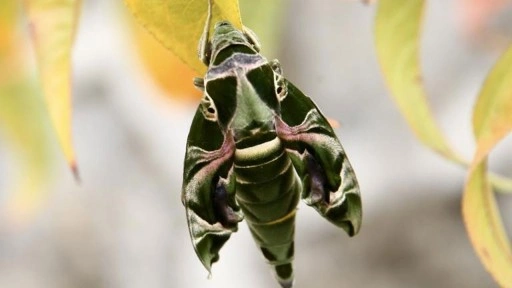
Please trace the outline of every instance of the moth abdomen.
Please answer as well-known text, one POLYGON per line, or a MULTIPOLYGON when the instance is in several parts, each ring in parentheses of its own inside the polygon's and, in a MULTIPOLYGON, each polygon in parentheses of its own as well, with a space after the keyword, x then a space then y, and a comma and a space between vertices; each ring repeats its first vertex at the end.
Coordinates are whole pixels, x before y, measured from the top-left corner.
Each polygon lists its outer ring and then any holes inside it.
POLYGON ((235 152, 234 169, 236 180, 236 198, 255 241, 268 263, 274 267, 275 274, 282 287, 289 287, 293 281, 293 272, 292 265, 294 249, 295 214, 302 190, 301 183, 288 155, 277 137, 272 140, 244 149, 240 149, 235 152))

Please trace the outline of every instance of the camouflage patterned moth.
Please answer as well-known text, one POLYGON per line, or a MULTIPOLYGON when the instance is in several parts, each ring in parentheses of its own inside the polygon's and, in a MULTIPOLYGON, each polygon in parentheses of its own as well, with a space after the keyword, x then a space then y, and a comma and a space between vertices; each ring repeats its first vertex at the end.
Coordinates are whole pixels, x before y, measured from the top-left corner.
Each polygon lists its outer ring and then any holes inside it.
POLYGON ((269 264, 273 266, 275 276, 282 287, 293 287, 294 232, 296 208, 300 198, 317 210, 319 214, 352 236, 359 232, 362 216, 361 201, 358 184, 353 170, 342 147, 331 126, 313 102, 283 76, 282 68, 277 60, 269 61, 259 54, 259 45, 253 32, 246 28, 239 30, 226 21, 215 24, 213 35, 209 37, 212 4, 209 0, 208 16, 203 34, 199 44, 199 57, 208 67, 205 77, 195 79, 194 84, 203 91, 203 97, 196 113, 188 136, 184 166, 184 181, 182 191, 182 201, 185 207, 190 235, 197 255, 208 271, 219 258, 219 250, 236 230, 238 223, 245 219, 256 243, 269 264))

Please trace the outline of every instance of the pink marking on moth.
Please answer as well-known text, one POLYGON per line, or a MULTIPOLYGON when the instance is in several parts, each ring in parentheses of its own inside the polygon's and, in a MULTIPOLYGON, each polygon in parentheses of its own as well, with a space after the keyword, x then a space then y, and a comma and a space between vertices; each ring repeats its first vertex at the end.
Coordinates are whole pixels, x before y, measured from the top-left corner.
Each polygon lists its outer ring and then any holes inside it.
POLYGON ((290 126, 283 121, 280 117, 276 117, 275 120, 276 130, 279 138, 283 139, 287 141, 296 142, 298 141, 308 143, 319 143, 329 139, 325 138, 331 138, 323 134, 315 133, 308 133, 308 131, 317 128, 325 128, 320 125, 317 122, 319 115, 317 115, 315 110, 310 110, 307 114, 304 120, 301 124, 294 126, 290 126))
POLYGON ((211 162, 206 166, 198 172, 198 174, 207 173, 207 174, 214 171, 220 167, 226 161, 233 156, 235 149, 235 144, 234 139, 230 131, 225 135, 225 139, 221 147, 217 150, 205 153, 203 160, 205 162, 211 162))
POLYGON ((222 164, 229 160, 233 156, 235 149, 235 144, 234 139, 230 131, 228 131, 225 136, 224 142, 218 150, 208 151, 195 146, 190 147, 188 152, 196 161, 194 165, 198 165, 200 163, 208 163, 193 175, 186 186, 182 197, 183 203, 196 200, 196 192, 200 190, 199 187, 203 186, 205 181, 211 181, 211 179, 222 164))

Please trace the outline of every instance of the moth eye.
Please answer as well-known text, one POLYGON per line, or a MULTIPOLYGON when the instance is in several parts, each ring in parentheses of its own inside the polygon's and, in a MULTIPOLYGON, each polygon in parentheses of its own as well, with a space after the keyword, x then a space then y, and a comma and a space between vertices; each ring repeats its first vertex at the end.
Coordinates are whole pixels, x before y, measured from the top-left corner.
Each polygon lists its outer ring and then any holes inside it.
POLYGON ((278 99, 280 102, 284 100, 287 95, 287 89, 285 81, 283 77, 279 77, 275 82, 276 91, 276 95, 278 99))
POLYGON ((277 75, 281 76, 283 73, 282 74, 282 69, 280 63, 277 59, 275 59, 270 62, 270 64, 272 69, 276 74, 277 75))
POLYGON ((280 64, 278 60, 274 59, 274 60, 270 61, 270 66, 274 73, 274 83, 276 95, 279 101, 281 102, 287 95, 287 88, 285 80, 283 76, 283 72, 280 64))
POLYGON ((202 114, 203 114, 206 120, 213 121, 217 121, 217 110, 214 103, 211 98, 211 97, 205 94, 201 101, 200 105, 202 114))

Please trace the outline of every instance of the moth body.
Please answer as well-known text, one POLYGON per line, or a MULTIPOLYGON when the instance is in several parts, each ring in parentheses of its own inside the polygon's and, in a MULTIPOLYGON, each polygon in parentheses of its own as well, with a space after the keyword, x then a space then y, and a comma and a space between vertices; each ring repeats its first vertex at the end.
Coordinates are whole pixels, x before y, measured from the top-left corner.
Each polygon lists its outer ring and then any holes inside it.
POLYGON ((234 173, 236 180, 236 198, 254 239, 268 263, 274 266, 275 274, 281 284, 292 283, 293 279, 292 261, 294 254, 294 239, 295 213, 302 189, 301 183, 291 161, 277 135, 275 138, 261 144, 248 148, 236 150, 234 160, 234 173))

